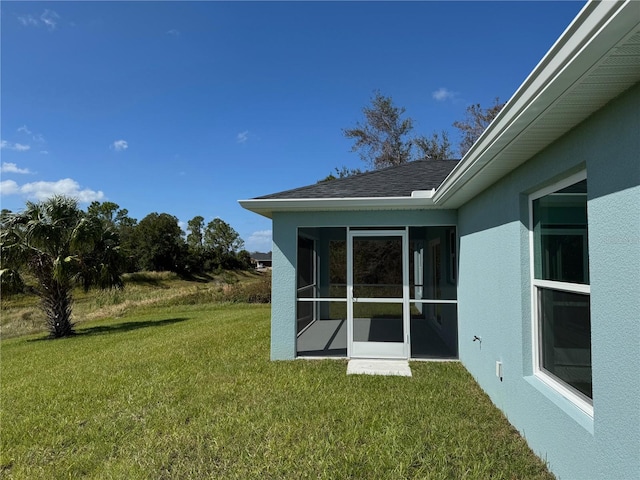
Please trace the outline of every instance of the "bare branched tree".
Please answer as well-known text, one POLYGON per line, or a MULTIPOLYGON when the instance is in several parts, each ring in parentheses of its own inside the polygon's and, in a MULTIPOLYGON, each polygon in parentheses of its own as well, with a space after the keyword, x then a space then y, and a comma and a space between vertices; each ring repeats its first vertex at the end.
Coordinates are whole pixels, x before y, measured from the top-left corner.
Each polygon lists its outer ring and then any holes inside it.
POLYGON ((343 130, 344 135, 355 140, 352 151, 358 151, 362 160, 369 164, 372 168, 376 169, 403 164, 411 160, 412 143, 409 135, 413 127, 413 122, 411 118, 402 118, 406 108, 394 106, 392 98, 384 96, 377 90, 371 100, 371 106, 362 108, 366 120, 362 123, 358 122, 355 128, 343 130))
POLYGON ((482 108, 480 104, 474 104, 467 107, 465 119, 461 121, 454 121, 453 126, 459 129, 463 135, 459 145, 460 155, 463 156, 468 152, 492 121, 504 107, 504 103, 500 103, 500 99, 496 97, 493 105, 487 108, 482 108))
POLYGON ((422 136, 416 137, 413 141, 419 152, 419 159, 438 160, 448 160, 453 158, 454 156, 447 132, 443 130, 440 134, 434 132, 431 137, 422 136))

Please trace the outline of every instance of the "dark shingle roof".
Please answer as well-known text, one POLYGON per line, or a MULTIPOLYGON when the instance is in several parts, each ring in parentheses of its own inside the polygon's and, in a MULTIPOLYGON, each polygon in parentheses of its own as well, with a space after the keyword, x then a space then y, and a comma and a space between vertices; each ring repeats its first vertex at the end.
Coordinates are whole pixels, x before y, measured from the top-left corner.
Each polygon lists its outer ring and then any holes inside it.
POLYGON ((419 160, 392 167, 334 180, 258 197, 256 199, 313 199, 336 198, 389 197, 410 197, 413 191, 436 189, 458 163, 458 160, 419 160))
POLYGON ((265 253, 258 252, 250 253, 250 257, 254 260, 259 261, 271 261, 272 259, 272 254, 271 252, 265 253))

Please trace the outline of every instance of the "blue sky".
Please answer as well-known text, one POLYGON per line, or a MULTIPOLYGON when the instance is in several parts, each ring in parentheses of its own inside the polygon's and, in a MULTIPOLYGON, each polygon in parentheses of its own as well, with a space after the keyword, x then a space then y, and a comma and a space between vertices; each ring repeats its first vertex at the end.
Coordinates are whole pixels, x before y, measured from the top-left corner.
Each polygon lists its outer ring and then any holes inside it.
POLYGON ((19 211, 27 200, 39 200, 57 192, 77 196, 85 207, 90 200, 114 201, 139 220, 153 211, 173 214, 184 224, 198 214, 208 221, 219 216, 239 232, 249 250, 270 251, 271 221, 241 208, 236 201, 310 184, 343 165, 352 168, 365 166, 341 130, 355 126, 376 88, 388 95, 414 119, 415 133, 428 134, 445 129, 456 139, 452 122, 463 118, 466 107, 474 102, 489 105, 496 96, 507 101, 583 6, 584 2, 446 2, 3 2, 1 6, 1 104, 2 208, 19 211))

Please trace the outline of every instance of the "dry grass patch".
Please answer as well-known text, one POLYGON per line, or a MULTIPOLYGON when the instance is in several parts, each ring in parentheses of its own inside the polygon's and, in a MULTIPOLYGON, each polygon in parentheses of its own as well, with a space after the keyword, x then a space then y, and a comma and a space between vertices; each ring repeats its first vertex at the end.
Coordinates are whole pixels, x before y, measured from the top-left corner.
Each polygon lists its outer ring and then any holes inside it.
MULTIPOLYGON (((139 272, 124 275, 125 289, 93 290, 87 293, 78 288, 74 292, 73 322, 78 325, 91 321, 107 318, 119 318, 138 309, 158 306, 189 305, 228 302, 236 303, 240 302, 259 303, 255 298, 270 298, 270 273, 263 273, 238 271, 194 277, 186 279, 170 272, 139 272)), ((9 338, 46 331, 44 315, 38 307, 39 298, 32 294, 19 294, 17 295, 3 295, 1 301, 0 334, 1 338, 9 338)))

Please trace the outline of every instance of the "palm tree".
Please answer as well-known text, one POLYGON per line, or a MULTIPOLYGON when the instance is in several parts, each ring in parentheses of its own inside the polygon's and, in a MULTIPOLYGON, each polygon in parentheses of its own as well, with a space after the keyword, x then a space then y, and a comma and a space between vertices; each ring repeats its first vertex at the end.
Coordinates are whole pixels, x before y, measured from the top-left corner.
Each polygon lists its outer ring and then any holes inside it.
POLYGON ((104 264, 96 263, 95 259, 114 259, 117 254, 117 237, 105 232, 103 224, 79 209, 77 200, 62 196, 56 196, 39 203, 28 202, 24 211, 10 215, 4 220, 0 243, 3 263, 9 266, 23 268, 33 275, 37 281, 37 290, 51 336, 56 338, 74 335, 74 326, 71 319, 73 298, 72 292, 75 281, 81 279, 86 290, 93 284, 103 287, 121 284, 119 272, 110 271, 104 264), (100 255, 100 250, 105 248, 105 240, 111 250, 108 255, 100 255), (94 271, 109 272, 104 276, 93 274, 94 271))

